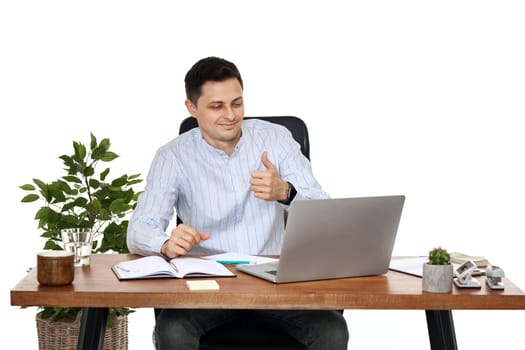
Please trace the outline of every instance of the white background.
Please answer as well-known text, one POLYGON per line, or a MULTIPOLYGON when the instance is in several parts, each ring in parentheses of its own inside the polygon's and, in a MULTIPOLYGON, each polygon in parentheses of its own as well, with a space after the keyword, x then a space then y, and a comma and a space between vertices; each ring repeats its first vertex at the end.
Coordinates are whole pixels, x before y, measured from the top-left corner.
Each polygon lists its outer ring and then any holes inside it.
MULTIPOLYGON (((3 343, 22 349, 36 349, 35 307, 24 310, 10 306, 9 291, 36 262, 36 254, 44 246, 33 217, 38 205, 19 203, 24 193, 18 187, 36 177, 48 182, 63 174, 59 156, 70 152, 73 140, 88 142, 90 131, 100 138, 110 137, 114 151, 122 156, 114 162, 111 175, 140 172, 145 176, 155 150, 177 134, 180 121, 185 118, 183 76, 196 60, 212 54, 234 61, 244 77, 246 115, 296 115, 304 119, 310 128, 314 174, 332 197, 403 194, 407 197, 394 255, 424 254, 437 244, 454 251, 483 255, 502 267, 510 279, 524 289, 522 236, 524 232, 524 140, 521 122, 525 113, 525 8, 521 1, 298 1, 89 1, 3 1, 0 5, 0 84, 2 217, 2 292, 0 305, 5 326, 0 330, 3 343)), ((355 310, 345 312, 349 323, 352 349, 428 349, 424 311, 355 310)), ((454 311, 458 345, 461 349, 520 348, 525 311, 454 311)), ((144 308, 129 317, 130 349, 151 349, 152 311, 144 308)))

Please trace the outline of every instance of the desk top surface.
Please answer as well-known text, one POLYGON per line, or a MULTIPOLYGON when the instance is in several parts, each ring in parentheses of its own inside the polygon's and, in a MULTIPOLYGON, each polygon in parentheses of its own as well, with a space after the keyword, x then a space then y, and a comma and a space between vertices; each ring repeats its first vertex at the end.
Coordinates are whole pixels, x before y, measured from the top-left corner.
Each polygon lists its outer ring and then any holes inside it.
POLYGON ((463 309, 525 309, 525 294, 507 278, 502 279, 506 289, 502 291, 491 291, 482 280, 481 289, 458 289, 455 285, 451 293, 429 293, 421 291, 421 278, 391 271, 386 274, 376 276, 281 284, 277 285, 235 270, 233 266, 229 267, 236 273, 237 277, 212 278, 221 286, 219 291, 189 291, 183 279, 160 279, 119 281, 111 270, 111 266, 125 260, 133 259, 139 256, 116 254, 97 254, 92 256, 90 267, 75 267, 75 280, 71 285, 56 287, 40 286, 37 281, 35 268, 24 277, 11 291, 11 305, 22 306, 104 307, 149 307, 204 308, 319 309, 423 309, 428 310, 463 309))

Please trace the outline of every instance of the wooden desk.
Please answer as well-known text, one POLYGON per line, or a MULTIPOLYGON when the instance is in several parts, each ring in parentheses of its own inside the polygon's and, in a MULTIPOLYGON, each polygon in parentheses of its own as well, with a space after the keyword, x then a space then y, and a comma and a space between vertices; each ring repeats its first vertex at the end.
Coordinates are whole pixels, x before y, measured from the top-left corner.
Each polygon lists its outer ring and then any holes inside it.
POLYGON ((505 291, 491 291, 483 281, 481 289, 454 289, 452 293, 442 294, 421 292, 421 278, 391 271, 380 276, 294 283, 276 285, 240 272, 233 278, 214 278, 220 285, 220 291, 190 292, 182 279, 167 279, 118 281, 109 267, 117 263, 138 257, 131 255, 110 255, 98 254, 92 256, 90 267, 76 268, 75 280, 72 285, 60 287, 39 286, 35 268, 11 290, 11 306, 55 306, 84 308, 78 349, 102 349, 107 308, 114 307, 202 308, 277 309, 397 309, 426 310, 427 322, 432 349, 457 349, 451 310, 525 309, 525 294, 508 279, 504 279, 505 291))

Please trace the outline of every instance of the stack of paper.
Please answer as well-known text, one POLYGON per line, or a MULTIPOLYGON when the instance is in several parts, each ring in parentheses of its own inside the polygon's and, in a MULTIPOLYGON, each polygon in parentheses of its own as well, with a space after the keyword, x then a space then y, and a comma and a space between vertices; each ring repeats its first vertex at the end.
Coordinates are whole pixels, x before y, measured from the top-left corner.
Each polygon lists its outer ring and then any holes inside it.
POLYGON ((478 267, 483 267, 488 265, 488 260, 485 258, 481 256, 473 256, 461 253, 453 252, 454 253, 450 253, 450 261, 453 263, 459 264, 463 264, 465 262, 470 260, 474 262, 478 267))

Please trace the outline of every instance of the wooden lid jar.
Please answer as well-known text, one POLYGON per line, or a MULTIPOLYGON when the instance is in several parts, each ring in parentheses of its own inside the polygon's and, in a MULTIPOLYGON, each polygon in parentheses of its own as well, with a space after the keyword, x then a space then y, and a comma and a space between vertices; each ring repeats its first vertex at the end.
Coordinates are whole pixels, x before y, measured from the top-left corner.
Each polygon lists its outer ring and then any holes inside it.
POLYGON ((61 250, 51 250, 49 251, 43 251, 37 254, 37 279, 40 284, 45 285, 54 286, 67 285, 72 283, 74 279, 74 253, 61 250))

